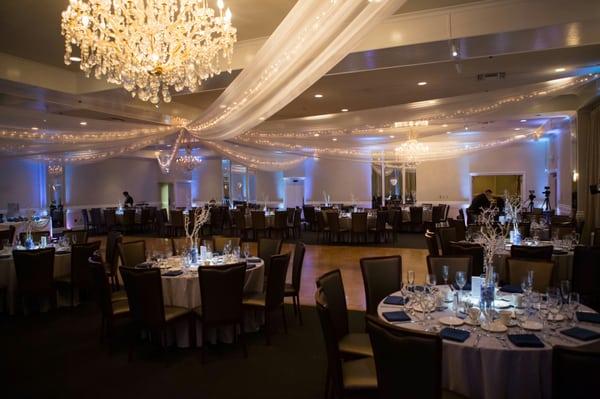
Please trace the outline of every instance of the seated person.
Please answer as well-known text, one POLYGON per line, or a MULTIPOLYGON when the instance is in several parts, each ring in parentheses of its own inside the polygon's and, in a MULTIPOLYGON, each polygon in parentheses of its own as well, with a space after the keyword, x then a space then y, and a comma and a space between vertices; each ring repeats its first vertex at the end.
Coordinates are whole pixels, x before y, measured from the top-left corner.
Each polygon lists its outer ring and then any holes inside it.
POLYGON ((122 193, 125 197, 124 207, 132 207, 134 203, 134 201, 132 197, 131 197, 127 191, 126 191, 122 193))
POLYGON ((491 189, 487 189, 483 192, 474 197, 471 204, 468 209, 471 212, 478 215, 481 211, 481 209, 489 208, 491 205, 491 201, 493 198, 493 192, 491 189))

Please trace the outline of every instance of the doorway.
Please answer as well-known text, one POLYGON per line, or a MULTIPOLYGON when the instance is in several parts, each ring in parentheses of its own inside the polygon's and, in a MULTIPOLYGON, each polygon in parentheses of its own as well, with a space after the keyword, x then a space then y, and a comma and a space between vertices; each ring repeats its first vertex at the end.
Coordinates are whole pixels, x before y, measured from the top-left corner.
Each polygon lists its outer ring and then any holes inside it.
POLYGON ((523 174, 490 174, 471 174, 471 199, 488 189, 492 190, 494 196, 503 196, 506 191, 510 195, 517 195, 523 197, 522 189, 523 185, 523 174))
POLYGON ((171 202, 173 187, 172 183, 159 183, 160 199, 161 208, 169 210, 171 207, 171 202))

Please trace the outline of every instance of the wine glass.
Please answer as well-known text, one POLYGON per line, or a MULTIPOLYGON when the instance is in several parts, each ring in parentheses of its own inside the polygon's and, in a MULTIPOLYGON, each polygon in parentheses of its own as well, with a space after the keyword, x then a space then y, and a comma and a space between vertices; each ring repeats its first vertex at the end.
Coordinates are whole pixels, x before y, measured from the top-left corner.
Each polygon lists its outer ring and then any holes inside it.
POLYGON ((408 282, 410 288, 414 289, 415 277, 415 272, 412 270, 408 270, 407 274, 407 278, 408 282))
POLYGON ((578 293, 571 292, 569 295, 569 308, 571 316, 571 324, 573 327, 576 323, 577 319, 577 311, 579 307, 580 301, 580 297, 578 293))
POLYGON ((239 246, 235 246, 233 249, 233 255, 235 259, 239 259, 240 257, 240 248, 239 246))
POLYGON ((562 280, 560 283, 560 291, 562 298, 563 304, 567 304, 569 302, 570 286, 570 281, 568 280, 562 280))
POLYGON ((461 292, 462 292, 463 288, 466 284, 466 276, 464 271, 457 271, 455 277, 455 281, 461 292))
POLYGON ((432 290, 433 288, 437 283, 437 279, 435 274, 428 274, 427 277, 426 283, 429 289, 432 290))
POLYGON ((232 249, 232 244, 230 239, 224 246, 224 255, 229 255, 231 253, 232 249))
POLYGON ((242 249, 244 256, 246 259, 249 258, 250 254, 250 247, 249 243, 245 242, 247 243, 243 243, 242 248, 242 249))
POLYGON ((449 268, 447 265, 443 265, 442 268, 442 277, 444 281, 444 284, 447 285, 449 273, 449 268))
POLYGON ((561 297, 559 289, 555 287, 550 287, 547 289, 548 305, 548 309, 551 316, 549 319, 551 323, 550 325, 552 331, 552 335, 555 335, 557 326, 557 321, 558 315, 560 311, 561 305, 561 297))

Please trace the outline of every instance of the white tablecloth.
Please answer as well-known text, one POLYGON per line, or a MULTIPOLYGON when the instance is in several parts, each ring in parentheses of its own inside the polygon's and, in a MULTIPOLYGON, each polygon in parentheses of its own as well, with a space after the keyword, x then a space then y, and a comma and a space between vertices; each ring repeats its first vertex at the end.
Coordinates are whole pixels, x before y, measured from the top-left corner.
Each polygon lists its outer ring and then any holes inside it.
MULTIPOLYGON (((551 398, 552 350, 547 344, 544 348, 518 348, 508 342, 508 348, 503 347, 501 342, 493 336, 481 338, 478 347, 473 347, 477 335, 473 333, 464 343, 443 340, 442 371, 442 384, 444 389, 449 389, 470 398, 500 399, 513 398, 533 399, 544 398, 551 398)), ((381 302, 378 307, 379 317, 383 319, 382 312, 398 310, 402 307, 386 305, 381 302)), ((395 323, 403 328, 423 330, 423 325, 419 322, 395 323)), ((550 343, 571 346, 585 345, 573 341, 565 341, 550 337, 550 343)), ((441 317, 453 315, 452 310, 437 312, 432 314, 435 320, 441 317)), ((600 326, 588 323, 578 323, 584 328, 600 332, 600 326)), ((588 311, 592 310, 581 306, 579 310, 588 311)), ((429 322, 442 328, 438 322, 429 322)))
MULTIPOLYGON (((8 230, 11 225, 15 226, 15 233, 14 238, 15 242, 19 239, 19 235, 27 231, 27 221, 21 221, 17 222, 6 222, 0 223, 0 231, 8 230)), ((31 222, 32 231, 48 231, 52 237, 52 218, 43 218, 36 221, 31 222)))
MULTIPOLYGON (((0 258, 0 286, 7 287, 7 306, 9 314, 13 315, 16 311, 17 279, 14 262, 12 256, 0 258)), ((71 266, 71 256, 69 252, 65 254, 56 254, 54 262, 54 278, 70 274, 71 266)), ((60 295, 58 303, 60 305, 65 304, 60 295)))
MULTIPOLYGON (((200 293, 200 288, 197 273, 186 273, 182 275, 174 277, 162 277, 162 283, 164 304, 168 306, 177 306, 192 309, 201 306, 200 293)), ((248 294, 262 291, 264 283, 264 263, 262 260, 257 266, 246 271, 246 276, 244 286, 244 293, 248 294)), ((263 322, 264 316, 261 311, 253 311, 247 310, 244 316, 244 330, 248 332, 257 331, 263 322)), ((183 320, 175 326, 175 331, 176 335, 174 339, 177 346, 184 348, 189 346, 189 323, 185 320, 183 320)), ((215 330, 209 332, 210 336, 205 339, 214 342, 219 341, 229 343, 233 342, 234 336, 234 330, 232 326, 215 330)), ((201 346, 203 342, 201 325, 199 320, 196 325, 196 345, 201 346)), ((174 337, 169 337, 171 342, 174 337)))

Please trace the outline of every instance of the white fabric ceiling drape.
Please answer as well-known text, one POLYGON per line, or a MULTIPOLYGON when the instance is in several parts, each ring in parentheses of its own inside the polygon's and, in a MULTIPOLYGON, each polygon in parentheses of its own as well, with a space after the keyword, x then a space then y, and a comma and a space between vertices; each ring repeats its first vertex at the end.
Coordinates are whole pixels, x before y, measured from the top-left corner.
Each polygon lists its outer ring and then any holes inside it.
POLYGON ((407 0, 383 0, 376 2, 356 0, 333 1, 327 0, 299 0, 294 7, 255 56, 251 64, 246 67, 213 104, 197 119, 186 128, 197 137, 214 140, 232 138, 254 127, 277 112, 306 90, 345 57, 372 28, 399 8, 407 0))

